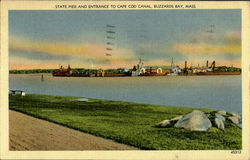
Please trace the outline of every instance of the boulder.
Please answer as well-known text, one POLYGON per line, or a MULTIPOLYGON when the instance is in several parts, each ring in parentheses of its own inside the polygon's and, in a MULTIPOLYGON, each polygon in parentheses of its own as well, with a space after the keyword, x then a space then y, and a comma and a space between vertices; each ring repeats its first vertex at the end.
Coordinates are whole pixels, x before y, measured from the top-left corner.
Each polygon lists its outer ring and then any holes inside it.
POLYGON ((242 123, 239 123, 237 126, 242 129, 242 123))
POLYGON ((193 131, 207 131, 212 126, 211 121, 210 121, 205 113, 201 111, 195 110, 194 111, 190 113, 183 116, 175 125, 176 128, 182 128, 193 131))
POLYGON ((241 119, 241 115, 240 115, 236 113, 232 112, 233 113, 229 113, 234 117, 238 117, 237 118, 241 119))
POLYGON ((225 130, 225 128, 224 121, 218 118, 216 118, 214 119, 215 125, 218 129, 225 130))
POLYGON ((224 117, 220 114, 216 113, 218 114, 215 114, 215 118, 222 120, 224 123, 225 121, 225 117, 224 117))
POLYGON ((240 128, 242 128, 242 122, 241 117, 235 116, 231 116, 227 118, 230 120, 231 120, 231 122, 238 126, 240 128))
POLYGON ((162 128, 166 127, 170 127, 171 125, 170 126, 171 122, 170 120, 164 120, 160 122, 155 126, 159 127, 163 127, 162 128))
POLYGON ((224 124, 225 120, 225 116, 224 118, 221 114, 216 113, 215 115, 214 122, 215 127, 216 127, 222 130, 225 130, 225 122, 224 124))
POLYGON ((174 124, 176 122, 184 116, 179 116, 174 118, 173 118, 169 120, 164 120, 160 122, 155 126, 159 127, 163 127, 161 128, 166 127, 172 127, 174 124))
POLYGON ((223 116, 226 116, 227 112, 223 110, 221 110, 217 112, 219 114, 223 116))
POLYGON ((171 121, 176 122, 182 118, 184 116, 180 115, 182 116, 178 116, 176 117, 171 119, 171 121))
POLYGON ((239 124, 240 121, 238 117, 232 116, 228 117, 229 121, 230 119, 231 121, 232 122, 235 124, 239 124))

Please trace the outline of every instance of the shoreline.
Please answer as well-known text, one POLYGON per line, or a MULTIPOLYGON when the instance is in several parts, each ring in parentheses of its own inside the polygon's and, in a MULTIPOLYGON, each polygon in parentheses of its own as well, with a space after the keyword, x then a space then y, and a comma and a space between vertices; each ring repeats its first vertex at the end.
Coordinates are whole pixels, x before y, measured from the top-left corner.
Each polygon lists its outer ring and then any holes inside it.
POLYGON ((105 76, 101 76, 85 75, 78 74, 70 75, 53 75, 50 73, 10 73, 8 74, 19 75, 23 74, 25 75, 29 75, 36 74, 40 75, 45 74, 45 75, 48 74, 54 77, 90 77, 99 77, 103 78, 104 77, 162 77, 167 76, 171 77, 176 76, 184 76, 182 77, 189 76, 227 76, 238 75, 242 75, 241 72, 218 72, 220 73, 214 72, 206 72, 204 73, 200 72, 199 74, 193 73, 195 74, 182 74, 184 73, 177 75, 144 75, 134 76, 124 75, 114 74, 114 76, 108 74, 105 76))

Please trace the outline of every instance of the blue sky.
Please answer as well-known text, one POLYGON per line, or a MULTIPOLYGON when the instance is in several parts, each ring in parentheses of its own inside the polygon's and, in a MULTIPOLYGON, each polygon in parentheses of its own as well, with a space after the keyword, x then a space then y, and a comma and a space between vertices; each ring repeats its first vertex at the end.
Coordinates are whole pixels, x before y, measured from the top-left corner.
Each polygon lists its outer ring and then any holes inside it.
POLYGON ((218 65, 231 65, 240 66, 241 50, 241 10, 129 10, 120 10, 112 11, 104 10, 52 11, 38 11, 9 11, 9 43, 10 69, 43 68, 57 68, 59 64, 65 65, 70 64, 74 67, 97 68, 106 68, 127 67, 132 68, 137 62, 140 56, 146 65, 169 65, 172 57, 174 58, 176 64, 183 65, 185 60, 194 65, 204 65, 206 60, 216 60, 218 65), (107 40, 107 24, 116 26, 111 30, 116 32, 114 40, 107 40), (115 44, 112 51, 107 51, 107 41, 111 41, 115 44), (210 29, 210 25, 214 25, 214 33, 206 32, 210 29), (106 56, 107 52, 113 56, 106 56))

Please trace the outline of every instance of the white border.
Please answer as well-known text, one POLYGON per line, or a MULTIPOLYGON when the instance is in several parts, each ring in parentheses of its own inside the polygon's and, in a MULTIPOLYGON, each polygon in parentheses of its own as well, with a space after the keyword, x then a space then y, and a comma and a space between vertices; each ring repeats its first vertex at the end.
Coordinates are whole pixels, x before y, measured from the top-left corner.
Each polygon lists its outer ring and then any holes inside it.
MULTIPOLYGON (((249 2, 236 2, 238 1, 230 2, 226 1, 216 2, 172 1, 128 1, 86 1, 13 1, 15 2, 7 1, 3 1, 1 4, 1 60, 0 58, 1 75, 0 80, 1 84, 0 99, 1 97, 0 120, 1 132, 0 159, 186 159, 195 159, 199 160, 216 159, 225 159, 229 160, 234 159, 248 159, 249 157, 249 115, 249 73, 250 65, 249 67, 250 39, 250 26, 249 22, 250 18, 249 13, 250 7, 249 2), (9 151, 8 142, 8 134, 9 136, 8 127, 8 73, 8 10, 56 10, 55 5, 58 4, 116 4, 143 4, 195 4, 197 8, 196 9, 242 9, 242 99, 243 109, 242 107, 243 123, 243 132, 242 136, 243 140, 243 149, 240 154, 231 154, 231 150, 210 150, 198 151, 194 150, 188 151, 187 150, 183 151, 179 150, 175 151, 55 151, 9 151)), ((63 11, 68 9, 59 9, 63 11)))

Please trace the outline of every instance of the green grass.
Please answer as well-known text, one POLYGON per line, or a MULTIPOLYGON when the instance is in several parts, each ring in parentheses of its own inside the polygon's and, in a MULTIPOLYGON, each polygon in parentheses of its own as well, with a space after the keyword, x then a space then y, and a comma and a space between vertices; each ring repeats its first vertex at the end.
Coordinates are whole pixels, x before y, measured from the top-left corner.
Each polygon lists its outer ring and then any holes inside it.
MULTIPOLYGON (((35 117, 43 119, 75 129, 122 143, 146 150, 238 150, 242 148, 242 133, 240 129, 234 125, 226 121, 226 130, 222 131, 214 127, 210 128, 207 132, 195 132, 174 128, 158 128, 154 126, 162 120, 169 119, 184 114, 188 113, 194 110, 193 108, 170 107, 168 106, 150 105, 126 102, 91 99, 87 102, 83 102, 77 101, 78 97, 69 97, 29 94, 24 97, 17 95, 15 96, 9 95, 9 108, 35 117)), ((199 109, 207 113, 211 112, 214 110, 204 109, 199 109)))

